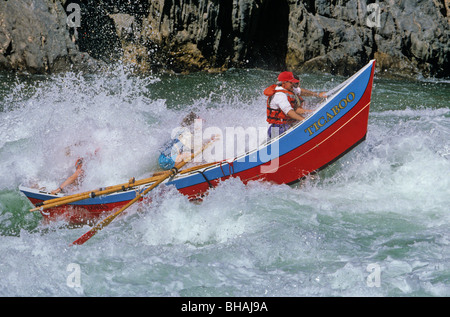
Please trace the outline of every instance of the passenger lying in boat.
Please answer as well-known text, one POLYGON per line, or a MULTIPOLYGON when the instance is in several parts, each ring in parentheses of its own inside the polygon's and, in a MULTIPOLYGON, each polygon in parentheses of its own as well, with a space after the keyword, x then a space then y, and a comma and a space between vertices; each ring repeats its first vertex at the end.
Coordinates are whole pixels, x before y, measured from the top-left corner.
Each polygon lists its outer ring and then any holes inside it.
POLYGON ((83 164, 83 158, 78 158, 75 164, 75 172, 70 176, 56 189, 51 192, 51 194, 56 194, 63 191, 64 188, 71 185, 78 185, 80 181, 81 182, 84 175, 83 164))
MULTIPOLYGON (((180 127, 174 130, 175 136, 161 148, 158 163, 161 169, 165 171, 175 167, 184 160, 189 160, 194 152, 200 150, 193 146, 194 140, 194 136, 201 128, 201 124, 197 124, 199 121, 204 122, 204 120, 194 113, 192 111, 182 122, 180 127)), ((213 134, 207 142, 203 142, 203 146, 212 141, 216 141, 220 139, 220 135, 213 134)), ((153 176, 159 175, 164 172, 153 172, 153 176)), ((189 165, 198 165, 196 161, 191 161, 189 165)))
POLYGON ((188 116, 185 117, 181 123, 181 127, 177 128, 176 135, 170 141, 163 145, 160 155, 158 159, 159 166, 164 170, 169 170, 173 168, 175 164, 181 162, 181 161, 190 157, 193 151, 192 146, 193 135, 190 129, 192 126, 195 120, 200 118, 195 113, 191 112, 188 116))
POLYGON ((300 96, 310 96, 326 98, 326 93, 324 92, 316 93, 306 89, 299 87, 300 79, 294 77, 293 73, 286 71, 279 74, 278 79, 278 83, 270 86, 264 90, 264 94, 268 96, 267 103, 267 121, 270 125, 268 132, 269 138, 281 134, 291 127, 296 121, 300 121, 305 119, 308 113, 313 111, 302 108, 302 104, 303 98, 300 96))
MULTIPOLYGON (((84 158, 80 157, 81 158, 78 158, 75 164, 75 172, 70 176, 63 182, 61 184, 58 188, 52 191, 51 194, 56 194, 62 192, 75 190, 77 186, 81 185, 82 182, 84 177, 84 172, 83 168, 84 158)), ((87 154, 86 157, 91 158, 95 155, 97 155, 100 149, 98 147, 93 154, 87 154)), ((66 155, 69 156, 71 151, 69 147, 66 150, 66 155)), ((77 142, 76 146, 80 144, 78 143, 77 142)))

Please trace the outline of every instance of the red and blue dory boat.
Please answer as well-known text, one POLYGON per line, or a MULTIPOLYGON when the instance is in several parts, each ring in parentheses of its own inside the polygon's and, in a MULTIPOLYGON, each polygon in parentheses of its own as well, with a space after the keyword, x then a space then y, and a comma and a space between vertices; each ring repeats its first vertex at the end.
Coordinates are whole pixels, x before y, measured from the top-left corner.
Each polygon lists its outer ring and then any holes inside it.
MULTIPOLYGON (((244 183, 257 180, 270 182, 278 184, 293 184, 309 174, 324 168, 341 157, 360 143, 366 138, 375 64, 374 59, 358 72, 336 88, 324 103, 318 107, 312 115, 280 135, 271 139, 261 146, 242 155, 234 158, 193 168, 188 172, 180 173, 165 180, 162 184, 175 186, 178 191, 192 199, 197 199, 205 194, 209 189, 218 185, 218 183, 232 177, 238 178, 244 183)), ((72 224, 78 224, 94 222, 125 205, 153 183, 151 182, 109 194, 92 197, 41 211, 45 220, 63 219, 72 224)), ((63 194, 53 195, 47 192, 36 189, 20 186, 20 191, 36 206, 42 205, 44 201, 64 197, 63 194)), ((147 203, 144 197, 143 203, 147 203)))

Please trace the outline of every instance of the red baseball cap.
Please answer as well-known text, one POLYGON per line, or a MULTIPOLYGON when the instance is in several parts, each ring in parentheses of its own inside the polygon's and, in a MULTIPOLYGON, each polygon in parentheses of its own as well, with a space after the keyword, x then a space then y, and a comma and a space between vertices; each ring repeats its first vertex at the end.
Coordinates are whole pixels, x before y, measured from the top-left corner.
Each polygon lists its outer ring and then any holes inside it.
POLYGON ((284 82, 289 81, 287 82, 298 83, 299 81, 299 80, 295 78, 292 72, 285 71, 285 72, 280 73, 278 77, 278 81, 284 82))

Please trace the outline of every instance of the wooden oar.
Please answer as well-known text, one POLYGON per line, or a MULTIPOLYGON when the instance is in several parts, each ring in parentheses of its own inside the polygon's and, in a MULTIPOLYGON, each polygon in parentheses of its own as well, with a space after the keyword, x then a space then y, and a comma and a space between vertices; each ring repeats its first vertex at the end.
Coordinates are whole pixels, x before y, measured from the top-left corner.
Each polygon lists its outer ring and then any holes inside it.
POLYGON ((36 208, 30 209, 31 212, 39 210, 41 211, 52 208, 71 203, 82 200, 99 196, 113 193, 121 191, 125 191, 137 186, 152 182, 159 179, 159 177, 152 177, 136 181, 132 179, 127 183, 102 188, 92 191, 57 198, 45 201, 40 204, 36 204, 36 208))
POLYGON ((192 154, 188 160, 185 160, 176 165, 176 167, 168 171, 163 175, 154 183, 140 194, 137 194, 136 197, 129 202, 119 210, 113 214, 107 217, 101 221, 90 230, 84 234, 79 238, 72 243, 74 245, 82 245, 99 231, 112 222, 116 217, 150 191, 156 187, 161 183, 168 178, 177 174, 178 170, 200 153, 204 151, 214 140, 213 140, 204 145, 203 148, 198 153, 192 154))
MULTIPOLYGON (((153 182, 158 180, 160 176, 164 176, 166 172, 155 172, 151 177, 136 181, 133 177, 128 183, 120 184, 99 189, 57 198, 52 199, 44 201, 35 205, 36 207, 30 210, 30 212, 47 210, 48 209, 79 201, 86 199, 109 194, 121 191, 125 191, 137 186, 138 186, 153 182)), ((210 166, 217 163, 214 162, 192 167, 185 170, 178 172, 181 174, 187 173, 199 169, 210 166)))
POLYGON ((126 209, 137 201, 151 190, 158 186, 158 185, 169 177, 176 174, 175 170, 170 170, 165 175, 160 177, 159 180, 154 183, 149 187, 141 194, 136 195, 136 197, 129 202, 119 210, 113 214, 107 217, 101 221, 91 229, 76 240, 71 244, 76 245, 82 245, 99 231, 109 224, 121 213, 126 209))
POLYGON ((114 190, 120 188, 118 190, 127 189, 129 185, 134 185, 135 180, 133 178, 127 183, 112 186, 97 188, 99 189, 84 192, 65 196, 60 197, 52 199, 46 200, 42 202, 35 204, 36 208, 30 209, 30 211, 42 210, 66 204, 72 202, 89 198, 93 198, 100 195, 99 193, 105 191, 114 190), (47 205, 52 205, 48 207, 47 205), (41 208, 42 206, 46 207, 41 208))

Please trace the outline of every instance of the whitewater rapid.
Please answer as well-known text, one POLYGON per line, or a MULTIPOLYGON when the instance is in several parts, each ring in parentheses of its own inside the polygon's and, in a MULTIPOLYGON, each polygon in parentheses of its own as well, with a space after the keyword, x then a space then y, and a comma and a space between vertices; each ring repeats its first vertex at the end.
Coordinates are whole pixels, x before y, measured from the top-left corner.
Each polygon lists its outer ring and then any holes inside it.
MULTIPOLYGON (((257 70, 231 70, 222 74, 167 75, 146 77, 131 75, 123 68, 108 73, 86 76, 70 73, 48 76, 3 76, 0 100, 0 276, 0 296, 422 296, 449 296, 450 251, 448 210, 450 193, 449 178, 450 90, 449 83, 437 81, 405 82, 375 78, 367 140, 325 170, 293 187, 256 182, 245 185, 235 179, 228 180, 212 190, 202 203, 192 203, 172 188, 159 188, 151 193, 152 205, 135 205, 83 246, 69 247, 71 242, 87 231, 89 227, 70 228, 61 223, 43 226, 39 214, 29 212, 31 205, 17 189, 20 184, 34 184, 53 189, 73 171, 73 165, 77 157, 101 149, 89 162, 81 190, 122 183, 132 177, 144 177, 157 168, 158 149, 170 136, 170 132, 190 110, 198 111, 205 120, 205 126, 213 126, 223 131, 228 127, 265 126, 265 99, 261 91, 277 77, 273 72, 257 70), (74 267, 79 269, 80 280, 72 280, 74 267), (373 276, 377 269, 379 274, 379 286, 373 276)), ((327 75, 304 75, 304 83, 314 90, 328 90, 344 79, 327 75)))

